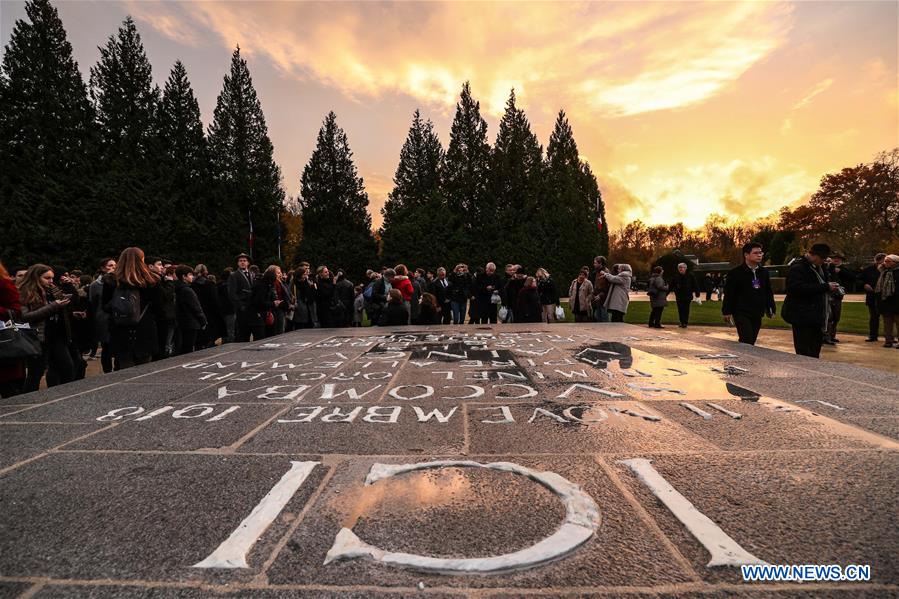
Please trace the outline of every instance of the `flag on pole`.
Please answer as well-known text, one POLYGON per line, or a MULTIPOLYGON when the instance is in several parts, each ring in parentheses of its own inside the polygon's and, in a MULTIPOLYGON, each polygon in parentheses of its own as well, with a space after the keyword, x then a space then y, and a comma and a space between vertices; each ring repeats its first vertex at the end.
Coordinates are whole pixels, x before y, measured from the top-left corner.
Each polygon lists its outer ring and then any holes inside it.
POLYGON ((251 212, 248 208, 248 213, 249 233, 248 237, 249 253, 252 259, 254 252, 255 237, 252 220, 251 212))
POLYGON ((601 196, 597 195, 595 204, 596 224, 598 231, 602 231, 603 225, 602 213, 601 196))

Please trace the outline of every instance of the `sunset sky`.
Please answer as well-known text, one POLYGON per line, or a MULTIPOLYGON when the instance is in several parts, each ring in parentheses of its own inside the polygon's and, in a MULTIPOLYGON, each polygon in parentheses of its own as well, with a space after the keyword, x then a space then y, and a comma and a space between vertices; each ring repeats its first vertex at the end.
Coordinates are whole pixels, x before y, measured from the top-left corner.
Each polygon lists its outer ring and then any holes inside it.
MULTIPOLYGON (((129 13, 135 18, 160 87, 176 58, 185 62, 207 126, 234 48, 238 42, 250 66, 289 196, 298 196, 300 173, 311 154, 322 119, 333 109, 346 132, 370 197, 375 227, 381 223, 379 210, 391 188, 399 152, 416 107, 434 121, 445 148, 461 84, 468 79, 488 124, 491 144, 509 91, 512 87, 545 148, 558 109, 567 111, 582 155, 597 173, 613 229, 637 217, 651 224, 681 221, 695 227, 713 212, 753 219, 808 197, 824 173, 871 160, 877 152, 899 146, 897 49, 897 2, 638 2, 448 3, 154 2, 144 1, 56 2, 84 77, 100 55, 97 49, 129 13)), ((24 16, 24 2, 3 0, 0 15, 2 43, 7 44, 15 20, 24 16)))

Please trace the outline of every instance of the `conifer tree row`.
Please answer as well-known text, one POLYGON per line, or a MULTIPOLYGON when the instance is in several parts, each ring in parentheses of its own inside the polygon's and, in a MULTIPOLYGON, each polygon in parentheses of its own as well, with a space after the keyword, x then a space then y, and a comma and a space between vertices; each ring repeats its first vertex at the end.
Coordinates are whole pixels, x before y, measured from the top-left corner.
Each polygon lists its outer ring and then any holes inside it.
POLYGON ((605 224, 605 209, 597 181, 588 164, 580 159, 571 126, 563 110, 558 115, 545 156, 523 110, 517 106, 514 90, 510 93, 493 148, 487 143, 487 127, 468 83, 463 86, 452 127, 449 148, 441 161, 442 149, 430 121, 424 123, 417 110, 401 152, 392 190, 383 209, 384 222, 380 231, 383 263, 391 265, 401 262, 428 267, 466 262, 473 268, 492 260, 498 264, 520 263, 532 270, 542 265, 563 281, 572 278, 581 265, 591 265, 593 256, 608 253, 608 235, 605 224))
POLYGON ((368 197, 344 132, 331 112, 320 129, 315 150, 303 171, 299 207, 302 216, 285 214, 285 196, 260 100, 240 48, 235 49, 206 134, 185 65, 177 60, 161 90, 153 82, 152 69, 134 21, 129 16, 102 47, 86 86, 56 8, 47 0, 28 0, 25 18, 15 24, 0 67, 0 202, 16 220, 3 231, 2 259, 15 266, 41 261, 89 268, 97 258, 136 244, 175 260, 204 261, 214 268, 226 265, 237 251, 250 251, 259 265, 275 262, 284 256, 346 269, 357 280, 364 268, 401 262, 416 266, 520 262, 532 269, 541 265, 565 279, 608 247, 604 208, 597 181, 588 164, 581 161, 566 114, 560 112, 545 155, 512 91, 491 148, 486 123, 468 82, 463 85, 445 153, 432 123, 416 111, 400 155, 392 190, 383 209, 380 259, 371 227, 368 197), (282 253, 281 236, 298 245, 282 253))
POLYGON ((47 0, 28 0, 25 18, 15 23, 0 72, 0 203, 15 219, 2 232, 2 259, 12 267, 41 261, 90 268, 101 256, 114 255, 126 246, 139 245, 151 253, 187 261, 204 261, 217 268, 231 262, 235 252, 253 250, 259 263, 276 261, 284 193, 261 107, 246 63, 235 50, 206 140, 198 104, 183 63, 176 62, 162 91, 153 83, 152 69, 134 21, 129 16, 100 49, 100 61, 90 69, 89 88, 83 80, 56 8, 47 0), (250 222, 254 230, 255 246, 250 242, 250 222))

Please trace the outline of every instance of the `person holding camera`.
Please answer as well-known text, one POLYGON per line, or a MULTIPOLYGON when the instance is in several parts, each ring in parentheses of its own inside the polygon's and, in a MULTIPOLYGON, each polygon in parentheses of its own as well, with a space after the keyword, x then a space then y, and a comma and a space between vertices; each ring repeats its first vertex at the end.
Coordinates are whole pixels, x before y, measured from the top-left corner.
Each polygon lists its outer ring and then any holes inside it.
POLYGON ((829 295, 831 314, 823 343, 830 345, 834 345, 839 342, 836 336, 837 326, 840 320, 843 300, 847 292, 852 289, 856 276, 848 267, 843 264, 845 257, 841 252, 835 252, 831 257, 827 270, 830 280, 839 284, 838 288, 829 295))
POLYGON ((782 318, 792 326, 794 348, 797 355, 819 358, 824 336, 830 317, 830 303, 827 297, 839 288, 839 284, 829 280, 829 276, 824 264, 831 252, 830 247, 822 243, 817 243, 812 245, 805 255, 792 261, 786 279, 786 296, 782 310, 782 318))

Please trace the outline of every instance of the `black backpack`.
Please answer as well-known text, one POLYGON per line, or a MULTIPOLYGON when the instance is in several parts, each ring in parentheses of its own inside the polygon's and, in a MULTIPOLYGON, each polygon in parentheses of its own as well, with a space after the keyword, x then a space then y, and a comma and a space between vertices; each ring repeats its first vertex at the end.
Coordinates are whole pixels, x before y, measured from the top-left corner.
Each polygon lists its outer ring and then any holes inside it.
POLYGON ((112 298, 107 305, 113 323, 118 326, 137 326, 145 313, 147 308, 141 309, 140 295, 138 289, 127 289, 116 287, 112 298))

